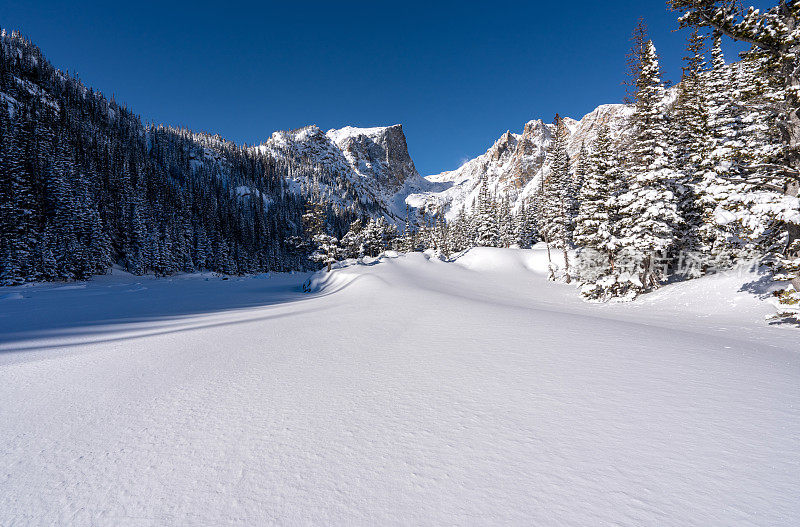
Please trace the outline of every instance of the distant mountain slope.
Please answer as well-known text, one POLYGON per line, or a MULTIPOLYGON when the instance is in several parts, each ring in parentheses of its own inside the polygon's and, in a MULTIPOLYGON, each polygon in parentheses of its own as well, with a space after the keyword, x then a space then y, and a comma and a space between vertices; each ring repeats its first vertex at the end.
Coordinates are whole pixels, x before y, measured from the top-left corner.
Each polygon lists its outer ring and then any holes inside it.
MULTIPOLYGON (((455 170, 428 176, 427 180, 439 187, 425 192, 413 193, 408 196, 407 202, 414 207, 427 207, 445 210, 448 217, 453 218, 462 208, 471 209, 477 198, 481 178, 485 177, 491 192, 501 196, 507 196, 515 203, 536 194, 542 177, 549 169, 549 161, 546 154, 553 134, 553 126, 539 119, 526 122, 521 135, 507 131, 483 154, 467 162, 455 170)), ((590 146, 602 124, 608 124, 614 137, 620 139, 626 132, 625 122, 632 110, 627 106, 619 104, 606 104, 598 107, 578 121, 568 118, 564 120, 570 135, 568 149, 574 163, 582 144, 590 146)))

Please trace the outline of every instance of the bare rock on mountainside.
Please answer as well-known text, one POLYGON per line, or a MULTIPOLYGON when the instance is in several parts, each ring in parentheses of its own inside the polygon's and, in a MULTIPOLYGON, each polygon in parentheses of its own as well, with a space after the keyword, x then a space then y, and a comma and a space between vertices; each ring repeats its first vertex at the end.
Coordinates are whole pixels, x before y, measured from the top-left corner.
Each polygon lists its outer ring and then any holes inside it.
MULTIPOLYGON (((501 197, 507 197, 515 206, 537 194, 541 179, 549 171, 547 153, 553 134, 554 126, 537 118, 526 123, 520 135, 507 130, 484 154, 467 162, 457 169, 429 176, 425 179, 441 187, 425 192, 409 195, 406 201, 410 206, 442 209, 450 219, 463 210, 470 210, 476 202, 481 180, 485 178, 491 194, 501 197)), ((563 119, 569 134, 568 150, 574 164, 583 143, 590 147, 601 125, 607 124, 610 128, 612 137, 621 141, 627 129, 627 119, 632 110, 629 106, 618 104, 606 104, 598 107, 578 121, 567 117, 563 119)))
POLYGON ((344 207, 350 206, 355 202, 371 211, 372 215, 383 215, 392 220, 399 220, 405 217, 405 197, 412 192, 431 191, 434 187, 419 175, 409 153, 401 124, 384 127, 362 128, 348 126, 323 132, 316 124, 290 131, 281 131, 273 133, 269 140, 255 148, 278 159, 294 165, 303 164, 316 167, 326 176, 315 181, 310 181, 300 178, 290 181, 290 188, 307 188, 317 186, 326 199, 344 207))
POLYGON ((366 128, 347 127, 336 130, 331 130, 326 134, 341 150, 352 168, 363 176, 372 178, 382 185, 398 188, 410 179, 418 178, 419 175, 409 154, 405 136, 401 124, 386 127, 366 128))

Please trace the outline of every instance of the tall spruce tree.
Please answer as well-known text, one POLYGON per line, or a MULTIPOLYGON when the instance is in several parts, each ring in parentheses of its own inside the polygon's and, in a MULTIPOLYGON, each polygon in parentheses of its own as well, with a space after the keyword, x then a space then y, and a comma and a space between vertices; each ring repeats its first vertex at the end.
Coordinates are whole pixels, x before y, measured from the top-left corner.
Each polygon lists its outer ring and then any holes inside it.
MULTIPOLYGON (((675 190, 679 213, 682 219, 676 233, 676 242, 673 249, 679 259, 688 257, 704 259, 710 255, 713 242, 704 236, 704 223, 711 213, 703 208, 709 205, 700 195, 706 175, 712 170, 710 156, 711 136, 709 110, 709 98, 705 74, 704 37, 696 30, 689 36, 682 79, 678 88, 678 94, 672 113, 672 128, 674 165, 679 173, 675 190)), ((692 277, 698 277, 704 266, 693 266, 686 268, 692 277)))
POLYGON ((667 123, 663 108, 664 92, 656 50, 652 41, 647 41, 642 57, 641 70, 637 85, 635 110, 632 116, 633 140, 625 166, 625 177, 629 190, 619 197, 620 208, 619 229, 620 256, 626 260, 625 264, 617 267, 617 279, 621 284, 620 291, 632 296, 657 287, 665 277, 664 259, 676 240, 676 233, 680 223, 676 196, 672 190, 678 175, 671 167, 670 160, 667 123))
POLYGON ((487 177, 484 175, 481 179, 479 189, 477 208, 477 232, 476 245, 486 247, 494 247, 498 246, 499 236, 497 205, 493 197, 489 191, 487 177))
MULTIPOLYGON (((562 252, 564 261, 563 278, 568 284, 571 280, 568 251, 572 241, 573 228, 570 213, 570 209, 574 199, 572 192, 574 188, 570 171, 570 160, 567 148, 568 132, 562 118, 557 114, 554 121, 554 136, 548 152, 549 161, 549 173, 544 177, 540 199, 539 220, 539 233, 548 244, 548 252, 551 245, 562 252)), ((555 278, 555 272, 551 272, 551 277, 555 278)))
POLYGON ((604 300, 616 293, 615 286, 616 280, 612 279, 617 248, 619 215, 618 198, 626 190, 608 125, 604 124, 600 127, 587 163, 585 182, 581 188, 574 240, 576 245, 581 249, 578 255, 578 266, 583 296, 592 300, 604 300))
POLYGON ((752 45, 751 53, 760 59, 762 77, 771 81, 774 89, 768 98, 776 114, 775 125, 781 148, 772 155, 749 166, 750 170, 756 172, 759 187, 781 193, 786 198, 780 200, 766 199, 771 203, 760 208, 771 210, 773 218, 773 229, 783 231, 781 238, 770 250, 774 259, 781 264, 776 277, 791 283, 784 298, 792 305, 800 300, 800 199, 800 103, 800 62, 797 57, 800 53, 800 3, 795 0, 782 0, 769 10, 743 9, 740 3, 723 0, 670 0, 671 7, 681 13, 680 26, 710 27, 732 38, 752 45))

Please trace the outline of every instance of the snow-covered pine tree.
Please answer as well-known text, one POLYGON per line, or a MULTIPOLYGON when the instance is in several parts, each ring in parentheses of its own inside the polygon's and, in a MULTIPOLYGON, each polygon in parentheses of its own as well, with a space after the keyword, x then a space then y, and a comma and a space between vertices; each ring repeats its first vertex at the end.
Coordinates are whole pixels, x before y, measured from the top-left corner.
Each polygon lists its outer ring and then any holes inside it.
POLYGON ((701 76, 702 81, 707 90, 709 143, 705 151, 708 159, 701 165, 708 170, 701 170, 702 177, 697 183, 697 197, 702 213, 702 222, 698 231, 698 235, 701 246, 715 266, 729 267, 737 257, 742 255, 738 241, 742 239, 733 229, 734 223, 727 220, 732 215, 725 211, 725 202, 736 190, 737 183, 730 181, 731 176, 738 176, 738 151, 742 145, 740 111, 741 105, 737 103, 738 93, 736 86, 739 75, 735 75, 734 67, 726 65, 722 48, 722 34, 715 30, 711 52, 713 66, 701 76))
POLYGON ((419 217, 416 222, 416 230, 414 238, 414 251, 424 251, 432 247, 433 243, 427 208, 423 206, 418 211, 418 215, 419 217))
POLYGON ((678 174, 670 166, 667 124, 663 109, 664 93, 657 53, 652 41, 648 41, 642 55, 641 72, 637 82, 635 109, 630 122, 633 129, 633 142, 625 166, 625 177, 629 190, 619 197, 620 210, 619 231, 620 258, 625 259, 624 263, 618 260, 615 270, 620 292, 631 297, 659 286, 665 275, 663 259, 676 241, 676 230, 680 223, 676 199, 672 189, 678 174))
MULTIPOLYGON (((549 171, 544 177, 540 199, 539 216, 539 233, 548 244, 548 254, 550 246, 561 250, 565 264, 563 271, 563 278, 568 284, 571 280, 568 251, 572 241, 572 224, 570 216, 570 205, 574 198, 571 194, 573 187, 570 171, 570 162, 567 146, 568 133, 561 117, 557 114, 554 121, 555 129, 554 136, 547 154, 550 160, 549 165, 549 171)), ((551 269, 550 278, 556 278, 556 272, 551 269)))
POLYGON ((403 233, 399 240, 398 245, 399 251, 407 253, 414 251, 415 247, 414 246, 414 227, 412 223, 409 206, 406 203, 406 212, 403 233))
POLYGON ((306 212, 303 216, 303 221, 305 236, 310 240, 313 250, 309 258, 312 262, 321 263, 327 267, 327 271, 331 271, 331 266, 342 257, 342 251, 337 238, 325 232, 327 213, 325 204, 318 198, 308 202, 306 206, 306 212))
POLYGON ((626 56, 627 70, 626 80, 622 83, 626 86, 626 95, 623 101, 627 104, 631 104, 635 102, 638 91, 637 80, 641 75, 642 56, 644 53, 646 44, 649 39, 647 26, 644 18, 639 18, 630 38, 631 46, 629 51, 626 56))
POLYGON ((497 218, 496 205, 494 198, 489 192, 487 179, 484 173, 480 181, 477 209, 477 232, 476 245, 484 247, 497 247, 499 240, 499 231, 497 218))
POLYGON ((370 219, 363 230, 362 243, 362 251, 365 256, 377 257, 385 250, 386 246, 385 234, 386 222, 382 217, 377 219, 370 219))
POLYGON ((304 232, 308 239, 313 239, 313 237, 324 232, 326 219, 326 210, 323 202, 316 200, 312 200, 307 203, 305 212, 302 217, 303 222, 304 232))
POLYGON ((448 238, 448 246, 451 251, 456 252, 462 251, 472 246, 474 238, 470 229, 471 218, 467 215, 463 206, 459 210, 457 216, 449 223, 447 232, 448 238))
POLYGON ((507 248, 517 243, 516 228, 511 208, 511 203, 506 195, 500 199, 496 208, 498 229, 498 246, 507 248))
POLYGON ((434 216, 434 238, 436 250, 447 258, 451 251, 449 241, 449 226, 445 218, 444 212, 439 208, 434 216))
MULTIPOLYGON (((704 261, 709 258, 713 241, 702 235, 705 221, 713 215, 713 210, 704 210, 704 204, 708 207, 708 201, 702 199, 700 195, 706 175, 712 171, 709 147, 712 142, 709 112, 709 99, 705 73, 705 39, 696 28, 689 37, 687 44, 687 54, 684 58, 685 63, 676 101, 673 107, 671 125, 672 129, 674 164, 679 173, 674 189, 682 222, 677 226, 676 241, 672 250, 680 262, 690 257, 694 260, 704 261)), ((700 275, 708 264, 683 266, 690 279, 700 275)))
POLYGON ((361 219, 355 219, 350 225, 348 232, 341 239, 342 258, 357 258, 363 255, 362 251, 363 237, 363 233, 364 227, 361 219))
POLYGON ((328 272, 331 271, 332 264, 337 262, 342 256, 341 248, 336 237, 323 233, 321 233, 314 236, 312 240, 316 248, 315 251, 311 254, 310 259, 315 262, 320 263, 326 266, 328 272))
POLYGON ((530 215, 528 209, 529 205, 527 204, 526 200, 522 200, 517 211, 513 216, 513 243, 521 248, 529 248, 532 242, 532 232, 530 220, 530 215))
POLYGON ((615 289, 616 280, 612 278, 617 246, 617 224, 619 217, 618 197, 626 190, 608 125, 603 123, 598 131, 587 163, 585 180, 579 196, 579 206, 574 237, 574 242, 580 249, 578 256, 578 272, 582 287, 582 295, 589 300, 604 300, 617 293, 615 289))
POLYGON ((731 172, 727 179, 729 193, 720 208, 726 213, 732 213, 733 221, 727 225, 741 245, 740 253, 746 255, 765 255, 767 263, 774 267, 778 278, 784 278, 784 263, 790 263, 792 259, 787 252, 791 223, 800 221, 800 205, 796 196, 787 195, 784 188, 775 186, 774 182, 780 178, 780 164, 785 148, 779 135, 781 114, 777 109, 784 97, 781 85, 773 75, 769 75, 769 57, 755 49, 747 53, 739 64, 735 94, 737 105, 738 135, 730 162, 731 172))
POLYGON ((680 26, 710 27, 734 39, 746 42, 753 46, 751 53, 763 59, 762 75, 770 79, 775 87, 774 96, 769 98, 777 115, 775 122, 782 149, 767 160, 748 166, 753 171, 758 171, 759 187, 781 193, 786 197, 778 203, 763 204, 756 196, 753 205, 772 210, 777 229, 784 231, 783 241, 775 247, 773 255, 782 265, 776 276, 791 283, 785 297, 791 304, 800 301, 800 205, 797 198, 800 191, 800 83, 800 2, 793 0, 782 0, 772 8, 764 12, 751 7, 745 11, 739 3, 726 0, 669 0, 672 8, 682 13, 680 26))
POLYGON ((576 157, 574 173, 571 180, 571 188, 569 192, 570 199, 569 208, 570 223, 573 237, 574 237, 575 224, 580 203, 580 192, 585 181, 588 170, 590 154, 585 142, 581 142, 581 147, 576 157))

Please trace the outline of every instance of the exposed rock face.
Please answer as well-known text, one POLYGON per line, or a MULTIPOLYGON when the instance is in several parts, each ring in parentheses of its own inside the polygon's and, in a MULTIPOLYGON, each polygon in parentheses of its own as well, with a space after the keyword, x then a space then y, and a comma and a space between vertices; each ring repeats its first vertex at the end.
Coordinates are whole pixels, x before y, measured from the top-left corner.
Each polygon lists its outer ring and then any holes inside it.
MULTIPOLYGON (((470 210, 476 201, 481 179, 485 177, 491 192, 502 197, 508 197, 515 205, 538 192, 541 179, 549 170, 549 161, 546 154, 553 136, 554 126, 537 119, 525 124, 521 135, 507 131, 482 155, 469 161, 455 170, 429 176, 425 178, 441 188, 408 196, 407 201, 411 206, 444 209, 449 218, 455 217, 461 209, 470 210)), ((611 104, 600 106, 578 121, 568 118, 563 118, 569 135, 568 150, 574 161, 583 143, 590 147, 596 137, 600 126, 605 123, 610 126, 612 137, 619 138, 625 132, 627 117, 632 110, 624 105, 611 104)))
POLYGON ((392 221, 405 218, 405 198, 409 193, 432 190, 433 186, 419 175, 409 154, 402 124, 385 127, 365 128, 347 127, 324 132, 314 124, 296 130, 275 132, 266 142, 256 148, 278 160, 283 160, 295 166, 309 167, 315 175, 312 181, 307 173, 298 174, 289 181, 289 189, 306 192, 314 185, 329 200, 345 207, 357 207, 372 215, 383 215, 392 221))
POLYGON ((380 184, 392 188, 400 188, 407 180, 420 177, 408 152, 406 140, 400 123, 392 126, 375 128, 361 128, 347 127, 336 130, 331 130, 326 134, 342 152, 352 168, 361 175, 365 177, 371 177, 380 184))

